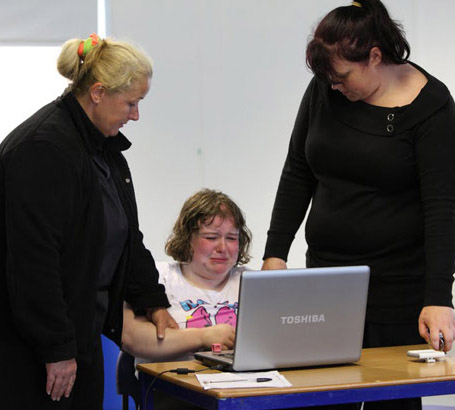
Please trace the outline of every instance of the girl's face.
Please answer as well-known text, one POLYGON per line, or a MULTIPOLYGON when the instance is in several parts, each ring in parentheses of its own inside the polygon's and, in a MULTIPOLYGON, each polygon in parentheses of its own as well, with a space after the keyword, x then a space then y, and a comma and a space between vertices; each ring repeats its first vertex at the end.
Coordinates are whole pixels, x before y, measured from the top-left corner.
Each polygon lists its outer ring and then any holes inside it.
POLYGON ((239 230, 234 224, 233 218, 228 216, 224 217, 220 216, 216 216, 209 224, 200 224, 199 231, 193 234, 191 240, 191 247, 193 252, 192 259, 188 266, 193 273, 204 278, 209 280, 216 279, 222 279, 228 274, 232 267, 236 265, 239 253, 239 230))

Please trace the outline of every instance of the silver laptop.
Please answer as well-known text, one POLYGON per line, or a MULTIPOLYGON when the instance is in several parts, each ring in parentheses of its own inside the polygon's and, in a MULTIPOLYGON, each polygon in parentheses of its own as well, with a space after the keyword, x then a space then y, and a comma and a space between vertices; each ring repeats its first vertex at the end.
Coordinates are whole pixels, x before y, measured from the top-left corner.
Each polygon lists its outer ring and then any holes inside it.
POLYGON ((339 364, 358 361, 361 354, 369 277, 370 270, 368 266, 339 267, 257 271, 244 271, 241 277, 235 346, 233 351, 211 352, 196 352, 194 357, 209 366, 222 364, 226 370, 245 371, 339 364))

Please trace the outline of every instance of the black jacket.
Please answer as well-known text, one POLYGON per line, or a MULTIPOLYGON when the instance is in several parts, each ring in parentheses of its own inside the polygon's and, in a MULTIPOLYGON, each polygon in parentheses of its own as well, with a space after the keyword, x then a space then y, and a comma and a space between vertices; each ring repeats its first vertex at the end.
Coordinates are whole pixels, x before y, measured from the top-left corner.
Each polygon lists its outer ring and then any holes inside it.
POLYGON ((149 307, 169 305, 162 285, 158 284, 158 273, 150 252, 144 247, 138 225, 137 210, 132 181, 127 163, 121 152, 132 144, 121 134, 106 139, 91 122, 73 95, 68 93, 40 110, 14 130, 0 145, 0 301, 0 318, 5 336, 0 344, 0 355, 7 354, 10 346, 17 345, 33 349, 41 362, 52 362, 77 357, 88 357, 94 345, 94 324, 97 276, 102 259, 104 240, 104 220, 103 201, 100 187, 91 157, 102 150, 109 165, 127 217, 129 226, 128 240, 109 291, 109 309, 105 322, 104 333, 119 345, 121 340, 123 299, 132 304, 137 312, 149 307))

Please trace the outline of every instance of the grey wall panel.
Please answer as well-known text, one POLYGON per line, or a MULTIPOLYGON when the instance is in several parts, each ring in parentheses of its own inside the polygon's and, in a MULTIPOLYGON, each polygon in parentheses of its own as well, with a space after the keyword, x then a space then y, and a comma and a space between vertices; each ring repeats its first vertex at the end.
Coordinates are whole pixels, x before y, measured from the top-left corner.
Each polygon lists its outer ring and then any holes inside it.
POLYGON ((46 45, 59 44, 70 38, 79 37, 85 38, 97 29, 97 0, 91 0, 38 0, 20 0, 12 1, 0 0, 0 45, 46 45))

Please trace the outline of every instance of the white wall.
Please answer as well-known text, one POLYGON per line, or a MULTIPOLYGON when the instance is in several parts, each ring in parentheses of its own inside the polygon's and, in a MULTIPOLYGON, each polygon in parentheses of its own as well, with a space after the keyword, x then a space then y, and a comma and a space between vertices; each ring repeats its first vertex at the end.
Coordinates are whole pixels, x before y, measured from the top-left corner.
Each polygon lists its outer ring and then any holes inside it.
POLYGON ((0 46, 0 52, 2 64, 0 64, 0 85, 1 89, 0 108, 1 117, 0 126, 0 141, 15 127, 39 108, 57 97, 63 91, 67 84, 67 80, 57 74, 56 61, 60 51, 60 47, 36 47, 24 46, 20 47, 0 46))
MULTIPOLYGON (((128 154, 134 172, 143 230, 147 241, 158 258, 164 257, 163 243, 184 200, 190 194, 204 186, 224 190, 245 210, 248 224, 254 235, 252 267, 260 267, 274 196, 296 111, 310 75, 304 64, 304 49, 310 25, 316 16, 322 14, 328 3, 330 8, 338 2, 312 2, 317 9, 309 13, 307 3, 300 0, 275 1, 253 0, 244 1, 202 0, 185 1, 159 0, 152 2, 132 0, 127 4, 120 0, 113 0, 112 5, 112 35, 138 41, 155 60, 155 74, 150 95, 142 105, 142 120, 125 130, 134 140, 134 147, 128 154)), ((303 232, 294 247, 291 266, 304 266, 303 232)))

